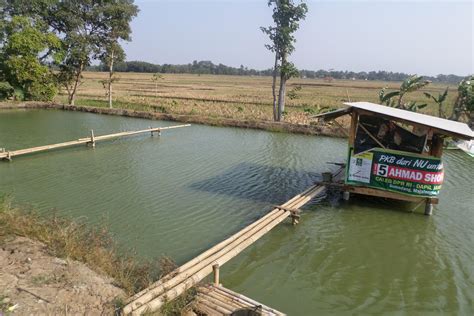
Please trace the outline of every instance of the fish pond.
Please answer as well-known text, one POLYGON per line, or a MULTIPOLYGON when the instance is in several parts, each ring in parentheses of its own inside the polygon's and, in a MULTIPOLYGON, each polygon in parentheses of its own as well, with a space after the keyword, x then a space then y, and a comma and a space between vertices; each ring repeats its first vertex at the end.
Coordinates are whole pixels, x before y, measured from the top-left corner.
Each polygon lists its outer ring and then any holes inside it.
MULTIPOLYGON (((320 173, 335 168, 326 162, 343 161, 347 155, 347 140, 251 130, 194 125, 186 128, 163 131, 161 137, 145 134, 97 143, 96 149, 80 146, 14 158, 12 163, 0 163, 0 195, 12 195, 16 204, 33 208, 44 214, 54 212, 92 224, 105 223, 123 249, 133 248, 142 259, 169 255, 181 264, 251 223, 269 211, 273 205, 282 203, 320 179, 320 173)), ((474 160, 460 151, 449 151, 444 156, 446 179, 432 217, 423 216, 423 206, 369 198, 355 198, 347 202, 336 201, 331 194, 306 206, 299 225, 281 224, 221 268, 221 281, 227 287, 291 315, 336 314, 425 313, 474 314, 474 160)), ((53 110, 2 110, 0 114, 0 146, 12 150, 72 140, 87 136, 92 128, 97 135, 176 124, 169 122, 53 110)))

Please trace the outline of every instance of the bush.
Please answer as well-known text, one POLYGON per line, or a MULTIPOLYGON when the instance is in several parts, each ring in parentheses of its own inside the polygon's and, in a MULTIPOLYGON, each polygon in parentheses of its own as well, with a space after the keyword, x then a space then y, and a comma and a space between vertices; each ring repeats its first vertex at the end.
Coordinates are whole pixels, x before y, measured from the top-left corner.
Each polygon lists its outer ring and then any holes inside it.
POLYGON ((51 101, 54 97, 57 94, 58 90, 55 84, 51 82, 44 82, 46 83, 38 82, 33 82, 32 84, 28 86, 27 91, 27 99, 31 100, 42 101, 51 101))
POLYGON ((3 81, 1 82, 0 83, 0 100, 3 100, 8 99, 13 97, 15 90, 8 82, 3 81))

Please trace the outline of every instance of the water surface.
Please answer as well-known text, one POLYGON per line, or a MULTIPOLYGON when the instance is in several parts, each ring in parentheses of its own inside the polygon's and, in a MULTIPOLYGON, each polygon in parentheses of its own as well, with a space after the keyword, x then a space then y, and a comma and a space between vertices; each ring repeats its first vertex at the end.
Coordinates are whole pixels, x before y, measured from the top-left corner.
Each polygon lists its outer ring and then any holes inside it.
MULTIPOLYGON (((45 213, 56 212, 93 223, 107 222, 120 245, 135 248, 140 257, 171 256, 181 264, 270 211, 271 205, 282 203, 317 180, 320 172, 332 168, 327 161, 341 161, 346 155, 346 140, 240 129, 194 125, 188 128, 164 131, 161 137, 142 135, 98 143, 95 149, 82 146, 14 158, 13 163, 0 163, 0 194, 11 194, 17 203, 31 206, 45 213)), ((347 203, 333 203, 323 200, 308 204, 299 226, 282 224, 223 267, 222 278, 224 285, 292 315, 333 314, 378 314, 385 312, 400 314, 412 314, 416 312, 474 314, 474 227, 472 178, 474 174, 473 159, 459 152, 450 152, 445 155, 446 181, 432 217, 422 216, 422 207, 372 199, 356 198, 347 203)), ((72 112, 29 110, 0 111, 0 146, 11 150, 70 140, 87 136, 91 128, 98 135, 120 131, 172 125, 177 123, 72 112)))

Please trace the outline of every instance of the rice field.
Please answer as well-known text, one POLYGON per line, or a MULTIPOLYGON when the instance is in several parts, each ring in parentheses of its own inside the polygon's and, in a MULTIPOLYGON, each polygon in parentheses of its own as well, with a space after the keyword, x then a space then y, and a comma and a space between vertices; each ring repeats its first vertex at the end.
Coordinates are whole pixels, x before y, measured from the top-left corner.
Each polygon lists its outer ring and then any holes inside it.
MULTIPOLYGON (((116 73, 113 88, 114 107, 176 114, 197 115, 216 118, 228 118, 246 120, 272 120, 272 106, 271 77, 265 77, 179 74, 164 74, 157 80, 153 80, 153 73, 116 73)), ((362 101, 377 102, 380 89, 384 87, 395 89, 400 86, 399 82, 343 80, 304 79, 298 78, 289 81, 287 89, 288 94, 285 121, 290 123, 307 124, 309 116, 327 108, 339 108, 347 101, 362 101)), ((91 106, 108 106, 106 91, 102 83, 107 77, 107 73, 95 72, 86 72, 76 98, 76 105, 91 106)), ((416 101, 429 104, 422 111, 436 116, 437 110, 436 104, 424 96, 423 91, 436 95, 443 92, 447 85, 439 84, 431 84, 424 89, 406 96, 405 101, 416 101)), ((450 109, 456 97, 456 86, 451 86, 446 104, 450 109)), ((67 96, 65 91, 56 97, 56 102, 66 103, 67 96)))

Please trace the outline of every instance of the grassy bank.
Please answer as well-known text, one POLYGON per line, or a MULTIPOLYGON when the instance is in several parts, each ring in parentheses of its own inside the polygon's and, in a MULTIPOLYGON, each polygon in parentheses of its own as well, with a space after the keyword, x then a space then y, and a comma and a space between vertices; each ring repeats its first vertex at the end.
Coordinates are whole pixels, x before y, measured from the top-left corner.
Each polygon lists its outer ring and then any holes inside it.
MULTIPOLYGON (((91 227, 77 221, 60 217, 55 214, 48 216, 41 216, 35 212, 12 206, 9 198, 1 198, 0 203, 0 247, 16 236, 25 237, 42 243, 47 247, 47 251, 51 256, 78 261, 84 263, 93 270, 112 278, 116 286, 124 290, 129 297, 157 280, 162 276, 172 271, 176 266, 172 260, 166 257, 153 261, 138 260, 133 254, 126 254, 118 249, 117 245, 105 226, 91 227)), ((187 294, 164 305, 161 314, 168 315, 178 315, 181 309, 191 302, 194 296, 192 288, 187 294)), ((3 304, 3 298, 0 292, 0 311, 7 311, 8 304, 3 304)), ((123 297, 114 302, 118 311, 123 305, 123 297)))
POLYGON ((12 206, 8 197, 0 200, 0 243, 10 236, 21 236, 42 242, 46 245, 51 255, 61 258, 67 258, 85 263, 92 269, 100 273, 104 273, 114 279, 117 286, 125 290, 127 294, 134 294, 159 278, 159 263, 139 261, 132 255, 126 255, 119 250, 105 226, 95 227, 90 227, 76 221, 60 217, 55 214, 47 217, 41 216, 34 211, 28 211, 12 206))
MULTIPOLYGON (((336 137, 345 137, 347 134, 347 128, 344 129, 336 125, 329 124, 322 126, 309 125, 280 122, 256 120, 242 120, 218 117, 212 117, 197 115, 187 115, 157 112, 149 108, 134 104, 128 104, 121 108, 109 108, 104 106, 105 103, 95 101, 91 105, 100 105, 99 107, 90 105, 84 106, 70 106, 62 104, 39 102, 4 102, 0 103, 0 110, 13 109, 53 109, 111 115, 157 120, 162 120, 191 123, 203 124, 213 126, 247 128, 263 130, 274 132, 283 132, 313 135, 318 135, 336 137)), ((348 125, 349 120, 341 122, 344 125, 348 125)))

